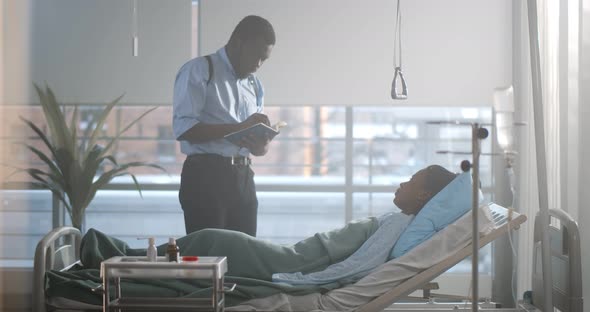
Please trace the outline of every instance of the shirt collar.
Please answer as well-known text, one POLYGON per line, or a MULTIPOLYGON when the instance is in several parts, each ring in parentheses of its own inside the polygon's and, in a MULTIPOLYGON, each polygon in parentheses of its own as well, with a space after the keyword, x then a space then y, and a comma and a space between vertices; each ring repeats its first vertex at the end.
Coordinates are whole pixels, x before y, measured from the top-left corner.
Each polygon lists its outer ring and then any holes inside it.
POLYGON ((225 46, 221 48, 217 51, 223 61, 229 69, 236 79, 237 79, 237 75, 231 63, 227 54, 226 48, 225 46))

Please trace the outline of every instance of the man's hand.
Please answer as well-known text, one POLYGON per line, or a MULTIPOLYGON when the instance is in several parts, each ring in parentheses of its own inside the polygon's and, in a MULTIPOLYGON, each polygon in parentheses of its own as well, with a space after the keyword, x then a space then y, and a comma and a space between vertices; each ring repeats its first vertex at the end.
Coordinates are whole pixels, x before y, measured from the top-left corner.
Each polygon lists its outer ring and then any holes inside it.
POLYGON ((260 113, 255 113, 250 116, 244 121, 240 123, 242 125, 242 129, 244 129, 259 123, 262 123, 268 126, 270 126, 270 122, 268 116, 264 114, 260 113))
MULTIPOLYGON (((255 156, 261 156, 266 154, 268 150, 268 146, 272 138, 268 137, 258 137, 254 135, 250 135, 242 138, 239 145, 246 148, 255 156)), ((267 115, 260 113, 255 113, 250 116, 244 121, 240 123, 242 129, 244 129, 257 124, 262 123, 270 127, 270 121, 267 115)))
POLYGON ((260 156, 265 155, 268 151, 268 146, 272 138, 266 137, 260 137, 253 135, 249 136, 244 136, 240 142, 240 146, 245 147, 255 156, 260 156))

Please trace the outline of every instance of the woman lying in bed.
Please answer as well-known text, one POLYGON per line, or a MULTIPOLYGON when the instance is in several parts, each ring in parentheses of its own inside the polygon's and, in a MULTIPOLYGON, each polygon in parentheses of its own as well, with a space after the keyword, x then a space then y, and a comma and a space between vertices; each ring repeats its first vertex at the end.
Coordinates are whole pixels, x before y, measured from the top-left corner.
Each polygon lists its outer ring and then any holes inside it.
MULTIPOLYGON (((407 182, 400 184, 393 201, 402 212, 387 214, 378 218, 369 218, 351 222, 343 228, 323 233, 319 233, 292 246, 282 246, 238 232, 219 229, 207 229, 195 232, 178 239, 177 242, 183 255, 214 256, 226 256, 228 260, 228 275, 252 278, 271 281, 273 273, 296 272, 306 273, 321 271, 331 264, 340 262, 350 256, 359 257, 366 256, 367 261, 373 259, 373 268, 387 260, 387 256, 397 238, 413 218, 429 200, 455 178, 455 174, 437 165, 432 165, 419 171, 407 182), (386 230, 387 235, 374 235, 386 230), (375 257, 380 259, 379 263, 374 262, 375 257)), ((113 256, 122 255, 145 255, 145 249, 129 249, 124 243, 108 237, 100 232, 91 229, 84 237, 81 252, 81 260, 85 267, 100 267, 100 262, 113 256)), ((158 246, 158 255, 164 255, 166 245, 158 246)), ((275 280, 289 280, 286 275, 275 276, 275 280)))
MULTIPOLYGON (((277 245, 240 232, 218 229, 207 229, 195 232, 178 239, 177 242, 183 255, 211 256, 226 256, 228 261, 228 270, 225 281, 238 283, 238 287, 229 298, 228 306, 247 299, 266 296, 279 292, 302 294, 313 292, 324 292, 359 279, 390 258, 390 252, 398 238, 414 217, 433 197, 455 179, 456 175, 440 166, 433 165, 419 171, 407 182, 401 184, 395 195, 393 202, 402 212, 387 214, 378 218, 372 217, 351 222, 341 229, 316 234, 291 246, 277 245)), ((48 294, 52 291, 65 292, 58 287, 52 287, 65 279, 90 279, 99 283, 98 270, 102 261, 114 256, 145 256, 145 249, 131 249, 123 242, 91 228, 83 238, 80 252, 83 269, 78 276, 70 275, 65 276, 55 272, 49 276, 48 294)), ((151 283, 150 287, 156 287, 153 292, 158 294, 199 296, 201 291, 182 284, 168 282, 164 284, 151 283), (159 289, 164 287, 168 292, 159 289)), ((148 295, 149 291, 143 286, 136 289, 143 295, 148 295)), ((164 255, 166 245, 158 246, 158 255, 164 255)), ((201 289, 204 286, 192 281, 185 282, 201 289)), ((78 286, 79 282, 71 281, 78 286)))

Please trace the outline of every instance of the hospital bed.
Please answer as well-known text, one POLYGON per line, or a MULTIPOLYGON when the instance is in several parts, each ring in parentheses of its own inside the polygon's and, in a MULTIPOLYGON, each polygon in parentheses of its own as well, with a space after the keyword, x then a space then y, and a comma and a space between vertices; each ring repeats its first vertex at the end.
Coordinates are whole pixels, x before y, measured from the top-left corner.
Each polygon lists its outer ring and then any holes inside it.
MULTIPOLYGON (((438 276, 471 254, 471 213, 470 211, 456 221, 404 255, 382 265, 356 283, 321 294, 317 293, 300 296, 277 294, 269 297, 250 300, 237 306, 225 308, 232 311, 249 310, 294 310, 298 311, 323 310, 338 311, 353 310, 362 312, 381 311, 385 310, 393 303, 398 301, 438 276)), ((45 273, 49 270, 66 270, 79 262, 79 253, 81 237, 79 230, 69 227, 62 227, 53 230, 40 241, 37 247, 35 257, 33 300, 33 311, 37 312, 54 311, 101 310, 102 306, 94 306, 62 298, 52 298, 45 295, 45 273)), ((526 217, 514 212, 509 215, 508 210, 495 204, 481 206, 479 247, 482 247, 526 221, 526 217)))
MULTIPOLYGON (((509 312, 546 311, 542 297, 544 293, 544 287, 551 287, 553 308, 563 312, 570 311, 583 312, 583 296, 579 230, 577 224, 568 214, 561 210, 549 209, 549 227, 552 273, 552 284, 547 285, 543 280, 543 275, 541 263, 542 231, 547 228, 542 223, 538 213, 535 219, 532 276, 532 292, 527 292, 531 297, 521 302, 517 308, 497 308, 487 301, 481 303, 479 311, 509 312), (526 302, 531 298, 533 302, 526 302)), ((471 305, 457 302, 437 302, 431 299, 426 302, 414 303, 396 303, 384 311, 410 311, 415 312, 426 311, 471 311, 471 305)), ((549 311, 555 311, 552 307, 549 311)))

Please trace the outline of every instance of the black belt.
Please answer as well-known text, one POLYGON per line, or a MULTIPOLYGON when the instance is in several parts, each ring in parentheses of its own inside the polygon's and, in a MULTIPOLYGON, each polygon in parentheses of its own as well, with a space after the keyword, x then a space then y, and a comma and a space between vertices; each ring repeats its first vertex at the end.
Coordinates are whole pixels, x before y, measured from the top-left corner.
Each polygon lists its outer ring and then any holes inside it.
POLYGON ((248 157, 238 156, 226 157, 216 154, 195 154, 187 156, 190 159, 200 160, 213 161, 222 162, 225 164, 240 166, 249 166, 251 163, 251 159, 248 157))

